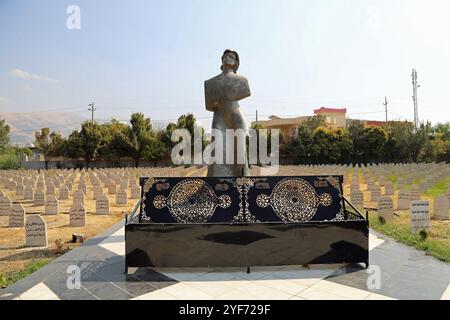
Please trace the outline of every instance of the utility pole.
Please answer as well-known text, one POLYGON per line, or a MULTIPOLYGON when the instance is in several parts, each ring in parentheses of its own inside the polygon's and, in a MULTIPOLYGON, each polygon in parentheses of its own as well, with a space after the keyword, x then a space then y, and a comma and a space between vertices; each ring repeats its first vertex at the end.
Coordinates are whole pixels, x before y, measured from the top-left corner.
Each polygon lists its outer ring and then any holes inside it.
POLYGON ((385 120, 387 125, 388 119, 388 110, 387 112, 388 108, 387 110, 388 105, 388 101, 386 96, 385 95, 385 100, 384 104, 385 108, 385 120))
POLYGON ((91 111, 91 120, 93 124, 94 122, 94 112, 96 109, 94 103, 95 102, 90 103, 89 105, 90 109, 89 107, 88 110, 91 111))
POLYGON ((419 127, 418 111, 418 107, 417 88, 421 86, 417 84, 417 73, 416 69, 412 69, 412 75, 413 93, 413 97, 412 97, 414 105, 414 126, 417 131, 418 125, 419 127))
POLYGON ((256 126, 258 123, 258 110, 256 110, 256 126))

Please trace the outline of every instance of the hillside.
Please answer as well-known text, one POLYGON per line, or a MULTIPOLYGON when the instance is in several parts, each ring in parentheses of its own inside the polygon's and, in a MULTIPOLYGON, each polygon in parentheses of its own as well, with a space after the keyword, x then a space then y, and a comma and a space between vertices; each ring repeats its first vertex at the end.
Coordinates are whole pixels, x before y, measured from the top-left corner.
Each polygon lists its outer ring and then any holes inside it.
POLYGON ((10 140, 11 144, 23 144, 32 143, 34 140, 34 132, 40 130, 41 128, 48 127, 53 131, 60 132, 63 136, 67 136, 75 129, 79 129, 81 123, 88 118, 73 113, 57 112, 31 112, 23 113, 19 112, 15 113, 6 113, 0 112, 0 118, 5 119, 10 127, 10 140))

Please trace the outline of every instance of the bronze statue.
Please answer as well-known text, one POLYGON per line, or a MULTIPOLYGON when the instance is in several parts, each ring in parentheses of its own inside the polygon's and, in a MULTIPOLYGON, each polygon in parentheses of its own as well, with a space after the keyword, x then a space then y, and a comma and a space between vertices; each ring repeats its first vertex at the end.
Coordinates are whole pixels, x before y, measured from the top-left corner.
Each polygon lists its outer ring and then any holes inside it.
POLYGON ((208 170, 208 176, 221 177, 233 177, 248 176, 249 172, 245 139, 244 143, 234 142, 233 155, 233 164, 226 163, 227 148, 231 153, 231 148, 226 143, 226 130, 231 129, 235 130, 242 129, 245 133, 247 129, 244 118, 240 110, 238 101, 251 95, 247 79, 244 77, 236 74, 239 67, 239 56, 237 52, 227 49, 222 56, 222 63, 221 67, 222 73, 206 81, 205 82, 205 91, 206 109, 214 113, 212 125, 213 133, 217 131, 221 133, 223 138, 223 164, 217 163, 209 165, 208 170), (236 159, 237 155, 245 155, 244 161, 240 161, 236 159))

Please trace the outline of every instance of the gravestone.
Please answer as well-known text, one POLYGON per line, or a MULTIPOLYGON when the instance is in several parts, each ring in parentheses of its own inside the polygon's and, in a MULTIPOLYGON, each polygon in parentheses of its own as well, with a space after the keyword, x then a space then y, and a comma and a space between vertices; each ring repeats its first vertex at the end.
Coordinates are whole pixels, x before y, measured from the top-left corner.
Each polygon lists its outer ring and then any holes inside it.
POLYGON ((139 199, 141 196, 141 191, 139 187, 136 183, 133 183, 131 186, 131 191, 130 198, 133 199, 139 199))
POLYGON ((116 194, 117 192, 116 185, 114 183, 110 183, 108 186, 108 194, 116 194))
POLYGON ((57 215, 59 212, 59 208, 58 201, 54 195, 50 195, 48 196, 47 196, 44 214, 47 215, 57 215))
POLYGON ((400 210, 408 210, 410 207, 410 192, 406 190, 401 190, 398 195, 397 209, 400 210))
POLYGON ((446 194, 445 194, 449 202, 450 202, 450 187, 448 187, 446 194))
POLYGON ((17 203, 16 203, 12 205, 11 213, 9 217, 9 227, 24 227, 25 223, 25 211, 22 205, 17 203))
POLYGON ((105 195, 101 195, 96 201, 96 214, 99 215, 105 215, 110 214, 110 209, 109 200, 107 196, 105 195))
POLYGON ((34 193, 34 198, 33 202, 34 206, 44 206, 45 204, 45 196, 43 191, 39 191, 39 190, 34 193))
POLYGON ((59 200, 68 200, 69 198, 69 190, 66 186, 62 186, 59 191, 59 200))
POLYGON ((24 193, 24 187, 21 183, 20 185, 18 184, 16 188, 16 196, 18 196, 22 197, 24 193))
POLYGON ((0 216, 6 216, 10 215, 11 209, 11 201, 9 197, 5 196, 1 197, 0 198, 0 216))
POLYGON ((415 185, 412 185, 410 191, 410 199, 411 201, 415 201, 420 200, 421 192, 419 186, 415 185))
POLYGON ((364 201, 363 192, 362 192, 359 190, 352 190, 350 195, 351 203, 356 207, 363 207, 364 205, 364 201))
POLYGON ((446 196, 438 196, 434 198, 433 208, 434 214, 434 219, 443 220, 448 220, 449 214, 449 202, 446 196))
POLYGON ((389 196, 394 195, 394 190, 393 183, 389 181, 388 180, 385 184, 384 189, 384 195, 388 195, 389 196))
POLYGON ((81 203, 84 207, 85 203, 85 195, 82 190, 78 190, 74 193, 73 200, 73 205, 77 204, 75 203, 81 203))
POLYGON ((27 247, 47 247, 47 228, 45 220, 39 215, 34 214, 28 216, 26 220, 25 228, 26 242, 27 247))
POLYGON ((85 195, 86 195, 87 191, 87 188, 85 183, 80 182, 78 186, 78 190, 82 190, 85 195))
POLYGON ((411 229, 412 233, 416 234, 423 230, 429 231, 430 222, 429 209, 429 201, 415 200, 416 201, 411 201, 410 205, 411 229))
POLYGON ((75 203, 70 209, 70 227, 84 227, 86 224, 86 210, 84 206, 80 203, 75 203))
POLYGON ((382 218, 387 222, 392 220, 394 211, 393 208, 393 201, 391 197, 387 196, 383 196, 382 198, 381 196, 378 202, 378 216, 382 218))
POLYGON ((55 185, 51 182, 50 181, 47 185, 47 190, 46 194, 47 196, 51 195, 55 195, 55 185))
POLYGON ((379 187, 375 186, 370 192, 370 201, 373 202, 377 202, 381 196, 381 191, 379 187))
POLYGON ((116 195, 116 204, 119 205, 127 204, 128 200, 127 198, 127 194, 125 190, 123 189, 122 189, 118 191, 116 195))
POLYGON ((27 185, 23 191, 23 198, 26 200, 33 200, 34 198, 34 192, 33 187, 28 186, 27 185))
POLYGON ((103 195, 103 190, 101 186, 99 185, 94 185, 93 188, 93 199, 95 200, 99 199, 97 198, 103 195))

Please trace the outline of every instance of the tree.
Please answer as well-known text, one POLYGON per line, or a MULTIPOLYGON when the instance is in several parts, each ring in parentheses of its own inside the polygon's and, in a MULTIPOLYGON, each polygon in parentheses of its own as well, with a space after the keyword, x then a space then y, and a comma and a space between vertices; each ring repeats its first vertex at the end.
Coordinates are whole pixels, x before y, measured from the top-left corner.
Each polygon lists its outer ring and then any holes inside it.
POLYGON ((354 145, 356 144, 361 152, 361 158, 364 163, 374 163, 382 162, 383 158, 383 150, 388 138, 388 134, 383 128, 377 127, 367 127, 362 131, 361 135, 358 139, 357 142, 353 141, 354 145))
POLYGON ((42 151, 44 157, 45 169, 47 170, 51 155, 50 156, 51 150, 50 129, 48 128, 43 128, 42 127, 41 132, 35 132, 35 147, 40 150, 42 151))
POLYGON ((73 159, 76 163, 81 157, 82 159, 82 153, 81 144, 80 133, 76 130, 74 130, 69 136, 67 140, 64 143, 63 150, 62 154, 67 157, 73 159))
POLYGON ((143 158, 146 160, 154 162, 155 166, 157 165, 157 162, 165 156, 166 152, 164 143, 155 137, 151 137, 147 144, 144 148, 143 153, 143 158))
POLYGON ((312 139, 312 144, 310 148, 310 155, 312 160, 316 163, 336 164, 341 163, 346 163, 350 162, 353 149, 353 144, 349 133, 344 129, 330 129, 323 127, 319 127, 314 132, 312 139))
POLYGON ((316 116, 308 118, 304 123, 302 123, 298 128, 297 138, 291 140, 283 149, 283 153, 288 153, 292 159, 295 164, 306 164, 313 163, 313 160, 311 158, 311 148, 313 141, 313 133, 317 128, 326 126, 325 119, 323 116, 316 116))
POLYGON ((4 149, 9 143, 9 137, 10 129, 9 125, 7 125, 5 120, 1 118, 0 123, 0 151, 4 149))
POLYGON ((79 137, 80 146, 81 154, 86 164, 86 168, 89 168, 89 165, 92 160, 95 160, 98 155, 98 152, 102 145, 102 133, 99 125, 89 121, 85 121, 82 125, 79 137))
POLYGON ((388 139, 385 145, 384 150, 384 162, 408 162, 412 161, 411 147, 411 142, 413 138, 414 134, 414 127, 413 123, 406 121, 401 122, 399 121, 392 121, 388 122, 385 128, 388 134, 388 139))
POLYGON ((150 118, 145 118, 142 113, 132 113, 130 121, 130 126, 124 129, 121 133, 117 132, 114 138, 115 143, 120 154, 132 157, 134 161, 135 166, 138 167, 140 159, 143 157, 143 153, 146 146, 150 144, 150 141, 152 137, 152 129, 151 122, 150 118))

